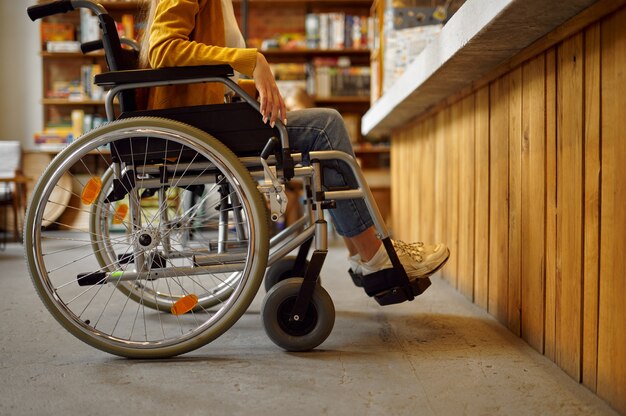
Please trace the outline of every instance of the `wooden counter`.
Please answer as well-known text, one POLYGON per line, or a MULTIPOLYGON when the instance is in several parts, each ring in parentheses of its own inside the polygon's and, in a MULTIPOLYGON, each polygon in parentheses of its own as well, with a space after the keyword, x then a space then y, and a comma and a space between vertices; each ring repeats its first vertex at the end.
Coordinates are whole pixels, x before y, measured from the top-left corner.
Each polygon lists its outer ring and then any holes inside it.
POLYGON ((573 377, 626 415, 626 263, 626 142, 623 123, 626 106, 626 1, 505 1, 469 0, 443 30, 440 41, 429 46, 401 79, 365 116, 363 127, 365 133, 391 134, 391 194, 395 239, 443 241, 450 247, 451 257, 440 276, 573 377), (567 14, 538 20, 532 16, 545 14, 567 3, 567 14))
POLYGON ((370 109, 362 119, 362 133, 377 136, 389 134, 393 128, 399 127, 450 96, 481 80, 521 51, 595 3, 605 3, 598 10, 619 6, 620 1, 574 0, 563 1, 550 0, 468 0, 448 22, 437 39, 427 46, 390 89, 370 109))

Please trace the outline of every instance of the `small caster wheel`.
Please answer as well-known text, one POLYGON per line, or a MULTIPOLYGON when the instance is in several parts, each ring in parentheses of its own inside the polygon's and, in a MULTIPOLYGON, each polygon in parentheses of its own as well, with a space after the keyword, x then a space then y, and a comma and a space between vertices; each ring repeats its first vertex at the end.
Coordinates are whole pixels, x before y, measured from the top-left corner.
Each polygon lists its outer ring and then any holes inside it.
POLYGON ((269 338, 278 346, 288 351, 305 351, 313 349, 322 343, 330 334, 334 325, 335 317, 334 305, 327 291, 319 285, 316 285, 309 308, 301 321, 290 320, 290 314, 294 305, 304 278, 289 278, 277 283, 265 296, 262 307, 262 317, 265 330, 269 338))
MULTIPOLYGON (((297 277, 293 270, 296 262, 296 256, 287 256, 282 258, 267 269, 264 281, 264 286, 267 293, 276 284, 281 281, 293 277, 297 277)), ((304 271, 309 267, 309 260, 305 260, 304 271)), ((318 276, 318 284, 321 284, 320 279, 318 276)))

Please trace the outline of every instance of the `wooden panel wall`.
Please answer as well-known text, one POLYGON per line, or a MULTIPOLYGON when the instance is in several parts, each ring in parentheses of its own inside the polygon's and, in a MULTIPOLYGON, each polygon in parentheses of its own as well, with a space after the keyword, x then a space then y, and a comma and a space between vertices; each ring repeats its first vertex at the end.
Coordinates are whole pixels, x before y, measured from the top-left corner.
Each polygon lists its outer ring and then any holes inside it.
POLYGON ((392 146, 392 208, 394 223, 408 225, 394 228, 399 239, 445 241, 453 253, 449 263, 440 273, 443 278, 556 363, 573 378, 585 384, 621 412, 626 412, 626 254, 626 129, 622 125, 626 111, 626 9, 621 9, 520 64, 501 76, 432 115, 394 132, 392 146))

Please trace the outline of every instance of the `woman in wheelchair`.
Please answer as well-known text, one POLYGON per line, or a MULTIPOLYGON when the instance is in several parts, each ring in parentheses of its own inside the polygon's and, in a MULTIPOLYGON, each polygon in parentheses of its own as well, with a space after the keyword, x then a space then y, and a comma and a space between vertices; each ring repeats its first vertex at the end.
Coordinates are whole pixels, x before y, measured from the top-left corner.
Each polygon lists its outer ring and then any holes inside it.
MULTIPOLYGON (((274 127, 276 120, 281 120, 286 125, 291 146, 306 156, 310 151, 323 150, 338 150, 355 157, 347 131, 339 112, 328 109, 304 109, 288 113, 268 63, 262 54, 254 48, 246 48, 243 38, 236 21, 231 0, 151 0, 141 56, 142 64, 153 68, 201 65, 228 64, 238 72, 251 77, 257 90, 263 121, 274 127)), ((349 261, 351 269, 355 274, 364 276, 393 266, 385 248, 377 237, 371 216, 362 199, 338 200, 335 209, 330 210, 337 231, 344 239, 350 253, 349 261)), ((393 244, 410 280, 429 276, 447 261, 450 253, 444 244, 406 243, 394 240, 393 244)), ((153 108, 196 105, 221 102, 224 96, 220 86, 205 84, 199 86, 188 86, 158 87, 150 92, 149 106, 153 108)), ((326 187, 335 188, 356 187, 356 183, 352 172, 342 163, 336 161, 324 165, 324 183, 326 187)))
POLYGON ((105 101, 108 123, 82 134, 53 159, 35 186, 25 221, 24 241, 25 253, 34 286, 56 320, 77 338, 98 349, 125 357, 151 358, 168 357, 196 349, 220 337, 242 317, 257 295, 263 281, 267 292, 260 307, 263 324, 270 339, 285 350, 300 351, 316 348, 330 335, 335 319, 334 304, 318 278, 328 251, 326 209, 330 210, 337 232, 344 237, 348 248, 351 280, 382 306, 412 300, 430 286, 429 276, 444 265, 450 253, 443 244, 404 243, 392 240, 354 156, 346 128, 338 111, 326 109, 309 109, 287 112, 267 61, 256 49, 246 48, 235 19, 231 0, 151 0, 143 47, 119 38, 114 19, 95 0, 57 0, 28 7, 31 20, 86 8, 98 16, 103 40, 84 46, 83 50, 103 49, 108 71, 94 76, 94 83, 108 89, 105 101), (292 177, 304 181, 306 214, 274 236, 270 236, 270 219, 276 221, 286 210, 285 186, 292 177), (140 105, 136 92, 148 88, 147 109, 140 105), (225 102, 225 87, 239 95, 239 102, 225 102), (232 78, 237 72, 252 78, 237 84, 232 78), (258 100, 246 91, 258 91, 258 100))

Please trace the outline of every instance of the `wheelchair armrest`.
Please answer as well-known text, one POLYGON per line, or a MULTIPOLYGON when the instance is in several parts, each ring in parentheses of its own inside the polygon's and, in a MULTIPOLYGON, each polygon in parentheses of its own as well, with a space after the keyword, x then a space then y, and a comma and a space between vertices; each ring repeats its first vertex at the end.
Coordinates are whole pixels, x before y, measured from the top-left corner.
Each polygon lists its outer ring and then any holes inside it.
POLYGON ((210 77, 228 77, 233 76, 234 72, 232 68, 228 65, 208 65, 204 66, 190 66, 172 67, 153 69, 140 69, 134 70, 114 71, 97 74, 94 78, 94 84, 105 87, 136 83, 157 82, 200 79, 210 77))

